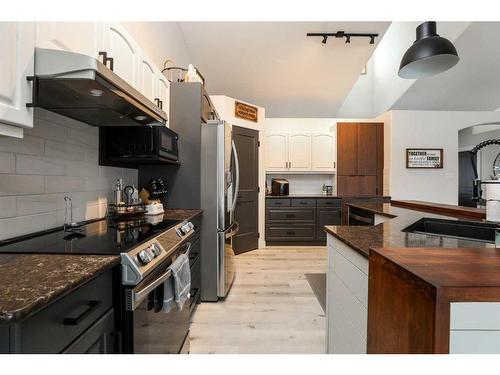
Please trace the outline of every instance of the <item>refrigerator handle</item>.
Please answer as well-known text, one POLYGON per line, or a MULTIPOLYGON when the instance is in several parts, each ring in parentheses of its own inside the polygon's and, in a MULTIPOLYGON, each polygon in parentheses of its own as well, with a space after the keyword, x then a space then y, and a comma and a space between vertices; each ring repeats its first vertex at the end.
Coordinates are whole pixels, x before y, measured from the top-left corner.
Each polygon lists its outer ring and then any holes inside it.
POLYGON ((239 193, 239 176, 240 178, 239 163, 238 156, 235 144, 233 139, 232 144, 232 148, 235 161, 235 170, 236 174, 235 181, 235 187, 233 200, 232 205, 230 211, 234 212, 237 202, 237 197, 239 193))

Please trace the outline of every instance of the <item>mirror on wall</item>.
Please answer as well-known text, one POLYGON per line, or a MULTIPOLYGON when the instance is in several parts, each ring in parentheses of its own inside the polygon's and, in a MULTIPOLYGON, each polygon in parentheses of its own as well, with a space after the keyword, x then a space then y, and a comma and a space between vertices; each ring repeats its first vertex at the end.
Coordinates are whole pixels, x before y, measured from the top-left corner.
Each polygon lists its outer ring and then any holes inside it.
MULTIPOLYGON (((494 144, 483 147, 476 153, 472 155, 471 150, 482 142, 493 139, 500 139, 500 123, 486 124, 476 125, 460 130, 458 135, 459 187, 458 191, 459 196, 458 199, 459 205, 464 206, 476 207, 484 205, 482 201, 474 198, 474 189, 473 182, 475 178, 473 163, 476 163, 478 178, 482 181, 500 178, 500 145, 494 144)), ((480 198, 484 198, 484 189, 482 189, 482 193, 480 198)))

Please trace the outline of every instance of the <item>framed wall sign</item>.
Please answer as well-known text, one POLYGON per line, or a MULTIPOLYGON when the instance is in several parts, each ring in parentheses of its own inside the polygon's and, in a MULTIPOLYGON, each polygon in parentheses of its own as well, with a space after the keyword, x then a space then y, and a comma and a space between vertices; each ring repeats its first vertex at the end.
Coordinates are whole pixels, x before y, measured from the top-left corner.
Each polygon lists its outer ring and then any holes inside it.
POLYGON ((406 168, 443 168, 443 149, 419 148, 407 148, 406 151, 406 168))
POLYGON ((253 106, 243 103, 236 101, 235 104, 235 117, 247 120, 254 122, 258 122, 258 107, 253 106))

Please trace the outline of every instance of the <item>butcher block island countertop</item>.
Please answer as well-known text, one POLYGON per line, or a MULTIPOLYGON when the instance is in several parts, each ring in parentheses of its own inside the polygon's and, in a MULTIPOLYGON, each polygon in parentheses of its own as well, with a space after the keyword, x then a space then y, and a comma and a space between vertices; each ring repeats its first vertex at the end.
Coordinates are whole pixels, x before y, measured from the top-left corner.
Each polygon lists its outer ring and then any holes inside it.
POLYGON ((434 235, 404 232, 402 230, 424 217, 456 220, 483 221, 484 210, 413 201, 395 202, 380 204, 354 204, 350 206, 387 217, 386 221, 374 226, 327 226, 329 255, 327 313, 328 338, 327 351, 331 353, 466 353, 470 352, 493 353, 500 351, 500 255, 500 249, 493 244, 434 235), (351 324, 357 332, 344 340, 347 332, 342 332, 342 324, 351 324), (348 289, 342 290, 344 284, 348 289))

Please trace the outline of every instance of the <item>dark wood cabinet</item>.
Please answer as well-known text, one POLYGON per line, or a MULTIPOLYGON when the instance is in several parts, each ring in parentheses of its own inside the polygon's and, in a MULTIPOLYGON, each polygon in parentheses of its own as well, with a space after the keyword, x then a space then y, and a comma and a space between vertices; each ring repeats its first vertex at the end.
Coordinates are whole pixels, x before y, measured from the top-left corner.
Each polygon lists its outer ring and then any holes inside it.
POLYGON ((115 330, 115 310, 113 306, 113 270, 108 270, 26 319, 3 327, 0 331, 0 353, 28 353, 37 354, 76 353, 116 353, 118 348, 117 330, 115 330))
POLYGON ((358 147, 358 123, 337 123, 337 174, 349 176, 358 174, 358 155, 357 151, 358 147))
POLYGON ((342 195, 361 196, 365 195, 369 196, 382 195, 383 189, 384 138, 383 137, 383 123, 337 123, 337 194, 342 195))
POLYGON ((266 242, 270 245, 315 244, 324 244, 326 240, 326 236, 323 230, 323 225, 336 225, 341 223, 341 198, 268 198, 266 201, 266 242))
POLYGON ((317 240, 326 240, 326 232, 322 229, 326 225, 341 225, 341 207, 336 208, 318 207, 317 210, 316 233, 317 240))

